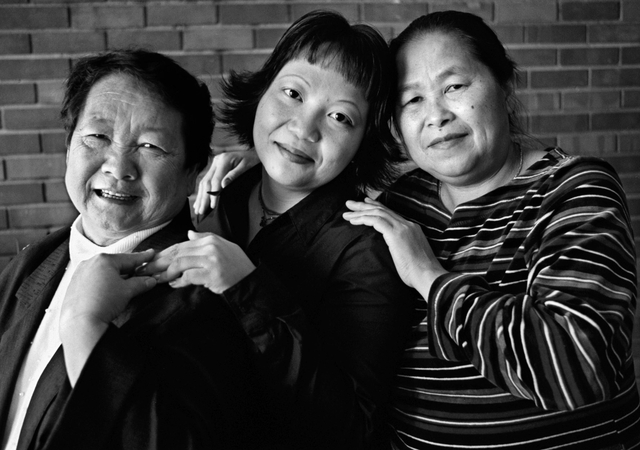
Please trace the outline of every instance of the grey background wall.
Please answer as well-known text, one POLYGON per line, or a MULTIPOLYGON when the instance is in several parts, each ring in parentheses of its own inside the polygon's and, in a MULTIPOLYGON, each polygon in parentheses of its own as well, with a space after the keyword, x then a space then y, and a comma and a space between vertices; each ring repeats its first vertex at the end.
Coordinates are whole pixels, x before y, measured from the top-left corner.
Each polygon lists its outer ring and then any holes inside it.
MULTIPOLYGON (((456 9, 476 13, 492 25, 522 69, 523 77, 518 92, 528 110, 527 130, 550 145, 559 145, 570 153, 598 155, 611 162, 619 172, 627 192, 636 236, 636 248, 640 250, 640 0, 502 0, 444 1, 362 0, 358 1, 240 0, 201 1, 167 0, 150 1, 90 0, 0 0, 0 270, 23 246, 57 228, 69 224, 77 215, 64 190, 65 150, 64 137, 58 117, 63 81, 76 57, 116 47, 141 46, 168 54, 207 82, 219 102, 218 81, 228 70, 258 68, 290 22, 314 8, 336 9, 351 20, 375 24, 388 39, 398 34, 414 17, 437 10, 456 9)), ((233 146, 234 142, 219 128, 212 141, 217 152, 233 146)), ((635 333, 637 371, 640 375, 640 318, 635 333)))

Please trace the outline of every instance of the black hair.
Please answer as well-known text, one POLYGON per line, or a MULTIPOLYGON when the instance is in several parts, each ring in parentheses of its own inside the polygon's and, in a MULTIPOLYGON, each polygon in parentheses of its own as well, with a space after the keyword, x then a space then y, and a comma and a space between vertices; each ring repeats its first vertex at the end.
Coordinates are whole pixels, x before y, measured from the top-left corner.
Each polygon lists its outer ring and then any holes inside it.
POLYGON ((210 144, 215 122, 210 93, 206 85, 188 72, 172 59, 162 54, 141 49, 125 49, 110 51, 78 59, 65 83, 65 93, 61 114, 66 133, 66 144, 69 145, 79 117, 91 89, 100 79, 112 74, 124 74, 132 77, 163 100, 167 105, 175 109, 182 115, 183 128, 182 133, 185 143, 185 166, 189 169, 194 168, 198 173, 207 166, 211 152, 210 144))
POLYGON ((241 144, 253 147, 253 130, 257 107, 262 97, 285 64, 296 59, 304 59, 312 64, 326 64, 336 70, 350 83, 364 90, 369 106, 369 113, 363 139, 353 161, 347 168, 354 183, 363 192, 368 188, 378 189, 387 185, 395 176, 394 163, 403 160, 400 148, 390 129, 390 121, 393 110, 392 95, 396 85, 392 59, 386 42, 376 29, 366 24, 350 24, 343 16, 336 12, 317 10, 304 15, 290 26, 281 38, 260 70, 252 72, 231 72, 228 78, 222 81, 222 89, 226 97, 222 107, 220 121, 229 127, 230 132, 237 137, 241 144))
POLYGON ((467 46, 468 50, 472 56, 489 69, 496 81, 507 95, 507 105, 510 133, 513 138, 520 138, 525 137, 526 133, 519 118, 524 108, 514 93, 519 77, 517 65, 509 55, 494 31, 479 17, 473 14, 459 11, 441 11, 424 15, 416 19, 394 39, 390 42, 390 49, 394 59, 406 44, 415 40, 426 34, 436 32, 453 34, 461 39, 467 46))

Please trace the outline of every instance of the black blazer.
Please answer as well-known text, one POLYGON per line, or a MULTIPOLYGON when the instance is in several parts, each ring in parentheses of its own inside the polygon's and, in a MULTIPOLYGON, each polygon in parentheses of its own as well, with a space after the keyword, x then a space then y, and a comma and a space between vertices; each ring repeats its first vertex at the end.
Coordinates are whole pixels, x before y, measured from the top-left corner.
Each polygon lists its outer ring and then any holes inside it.
MULTIPOLYGON (((262 404, 246 338, 223 301, 205 288, 192 286, 177 290, 164 283, 135 299, 98 342, 73 390, 67 380, 62 346, 46 368, 37 386, 22 429, 18 449, 142 449, 257 448, 265 440, 262 404)), ((16 256, 0 277, 0 431, 5 428, 12 394, 21 364, 68 263, 69 228, 53 233, 16 256)), ((159 250, 186 239, 192 224, 186 207, 169 225, 140 244, 136 251, 152 248, 159 250)))

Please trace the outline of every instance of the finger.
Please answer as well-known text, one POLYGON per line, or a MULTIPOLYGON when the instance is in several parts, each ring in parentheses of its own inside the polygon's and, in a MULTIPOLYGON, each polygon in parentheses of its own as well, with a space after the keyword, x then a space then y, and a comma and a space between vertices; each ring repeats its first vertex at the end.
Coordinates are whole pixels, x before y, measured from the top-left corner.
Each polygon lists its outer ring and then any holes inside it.
POLYGON ((347 208, 353 211, 364 211, 373 210, 380 207, 385 208, 381 204, 377 203, 373 204, 364 202, 349 200, 346 203, 347 208))
POLYGON ((214 157, 208 169, 203 176, 200 181, 198 185, 198 190, 196 200, 194 203, 194 213, 201 215, 207 212, 206 210, 209 200, 209 195, 206 193, 211 190, 210 187, 210 180, 215 172, 217 166, 215 157, 214 157))
POLYGON ((107 258, 108 258, 112 266, 121 273, 126 274, 133 274, 136 268, 150 261, 156 252, 152 249, 148 249, 142 252, 102 255, 107 258))
POLYGON ((132 298, 145 292, 146 292, 156 286, 158 282, 155 278, 147 276, 142 277, 133 277, 123 281, 125 289, 128 294, 129 298, 132 298))

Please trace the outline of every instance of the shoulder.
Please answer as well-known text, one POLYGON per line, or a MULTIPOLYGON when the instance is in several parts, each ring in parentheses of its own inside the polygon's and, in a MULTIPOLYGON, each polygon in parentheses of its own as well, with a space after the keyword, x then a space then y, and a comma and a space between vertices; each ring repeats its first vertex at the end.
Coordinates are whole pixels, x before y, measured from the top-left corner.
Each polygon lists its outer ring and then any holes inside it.
POLYGON ((66 227, 55 231, 25 246, 11 261, 5 269, 5 272, 13 272, 17 271, 24 272, 30 272, 42 262, 49 255, 58 247, 68 240, 70 232, 70 228, 66 227))

